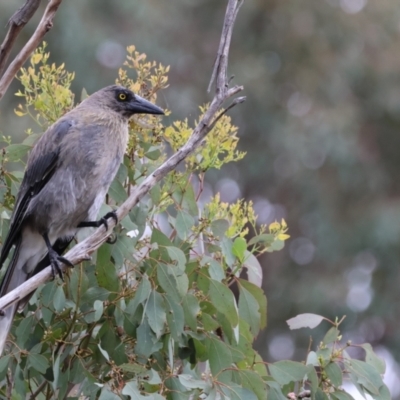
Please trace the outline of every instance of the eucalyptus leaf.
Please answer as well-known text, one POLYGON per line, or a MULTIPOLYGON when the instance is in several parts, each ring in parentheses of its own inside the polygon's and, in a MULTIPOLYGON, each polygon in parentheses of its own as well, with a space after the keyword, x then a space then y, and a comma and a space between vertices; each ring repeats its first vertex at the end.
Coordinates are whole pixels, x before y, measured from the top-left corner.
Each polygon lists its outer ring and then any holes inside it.
POLYGON ((185 212, 181 211, 179 211, 176 218, 176 224, 175 228, 180 239, 185 240, 187 239, 191 232, 191 230, 194 225, 194 221, 193 217, 185 212))
POLYGON ((292 382, 297 382, 302 380, 307 373, 308 370, 306 366, 298 362, 285 360, 283 361, 279 361, 275 363, 268 365, 269 370, 272 377, 281 385, 285 385, 292 382))
POLYGON ((149 324, 158 339, 160 337, 164 329, 166 318, 165 305, 164 300, 161 294, 154 290, 153 289, 145 306, 145 314, 147 315, 149 324))
POLYGON ((310 328, 312 329, 319 325, 324 319, 325 318, 321 316, 316 314, 306 313, 304 314, 300 314, 286 321, 289 326, 290 329, 310 328))
POLYGON ((231 290, 225 285, 217 281, 210 279, 209 294, 212 302, 218 311, 225 315, 232 325, 232 326, 236 326, 238 323, 238 313, 236 305, 236 301, 234 296, 231 290))
POLYGON ((25 157, 28 152, 31 148, 31 146, 24 144, 12 144, 8 146, 7 146, 5 150, 6 150, 7 158, 11 161, 18 161, 25 157))
POLYGON ((257 301, 251 293, 243 286, 239 286, 240 290, 239 302, 238 307, 239 305, 239 313, 240 317, 248 323, 254 336, 257 336, 260 329, 260 318, 259 305, 257 301))

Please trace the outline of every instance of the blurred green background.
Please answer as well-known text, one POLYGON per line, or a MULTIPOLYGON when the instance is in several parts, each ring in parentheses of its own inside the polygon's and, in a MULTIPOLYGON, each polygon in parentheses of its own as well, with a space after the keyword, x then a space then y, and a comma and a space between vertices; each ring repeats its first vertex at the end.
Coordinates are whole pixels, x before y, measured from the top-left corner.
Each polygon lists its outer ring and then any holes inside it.
MULTIPOLYGON (((258 337, 257 346, 266 362, 284 358, 305 359, 311 333, 315 336, 314 346, 321 338, 322 331, 289 331, 285 320, 300 313, 313 312, 331 318, 347 316, 343 326, 344 339, 357 343, 370 342, 389 365, 386 379, 395 400, 400 397, 400 263, 400 6, 396 0, 246 0, 240 12, 234 33, 230 59, 230 73, 235 76, 234 82, 245 86, 246 103, 233 109, 230 114, 240 129, 240 149, 249 152, 244 160, 208 176, 207 193, 221 191, 223 200, 230 201, 243 197, 253 201, 261 224, 286 218, 291 238, 283 251, 262 257, 264 286, 269 302, 268 328, 258 337)), ((198 116, 198 106, 212 98, 206 91, 220 36, 226 1, 202 0, 139 1, 135 0, 69 0, 62 3, 55 19, 53 30, 46 36, 54 63, 65 62, 68 70, 77 72, 73 87, 78 99, 83 87, 90 93, 113 82, 125 55, 125 46, 133 44, 150 58, 171 66, 169 88, 160 96, 158 104, 173 111, 166 123, 186 117, 192 120, 198 116)), ((24 129, 34 126, 30 120, 16 117, 13 112, 18 100, 14 95, 19 85, 15 81, 0 105, 0 132, 19 141, 24 137, 24 129)), ((0 26, 4 27, 8 18, 23 1, 3 0, 0 5, 0 26)), ((29 38, 46 4, 43 0, 40 10, 21 35, 16 49, 29 38)))

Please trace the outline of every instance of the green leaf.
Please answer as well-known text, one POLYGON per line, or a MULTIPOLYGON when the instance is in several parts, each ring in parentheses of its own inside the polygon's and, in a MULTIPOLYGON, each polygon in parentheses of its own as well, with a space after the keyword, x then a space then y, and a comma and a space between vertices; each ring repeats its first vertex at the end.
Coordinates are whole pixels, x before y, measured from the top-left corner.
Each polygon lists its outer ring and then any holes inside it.
POLYGON ((319 382, 317 373, 315 367, 312 365, 307 365, 307 377, 310 383, 312 393, 315 393, 318 387, 319 382))
POLYGON ((104 307, 103 306, 103 301, 97 300, 95 300, 94 305, 95 314, 94 312, 94 318, 93 322, 98 322, 101 317, 102 316, 104 307))
POLYGON ((125 163, 121 163, 117 172, 116 177, 117 178, 119 182, 124 183, 125 181, 128 177, 128 169, 126 165, 123 164, 125 163))
POLYGON ((127 382, 122 390, 122 394, 129 396, 133 400, 138 400, 145 399, 145 397, 141 395, 137 385, 137 382, 135 381, 129 381, 131 382, 127 382))
POLYGON ((201 321, 202 319, 204 329, 209 332, 215 331, 220 325, 212 316, 206 313, 202 313, 201 316, 201 321))
POLYGON ((191 230, 194 225, 194 221, 193 217, 185 212, 181 211, 179 211, 176 218, 176 223, 175 228, 180 239, 185 240, 187 239, 191 232, 191 230))
POLYGON ((208 267, 209 274, 211 278, 219 282, 221 282, 226 276, 225 277, 225 272, 220 262, 217 261, 211 257, 207 256, 203 256, 201 260, 200 265, 203 267, 207 265, 208 267))
POLYGON ((343 391, 338 390, 338 391, 331 392, 330 394, 333 399, 342 400, 354 400, 354 398, 352 396, 347 393, 343 391))
POLYGON ((319 363, 317 354, 313 351, 310 351, 307 356, 306 365, 311 365, 315 367, 319 367, 320 364, 319 363))
POLYGON ((180 205, 180 207, 194 217, 198 216, 198 209, 192 185, 188 184, 183 190, 179 187, 173 191, 172 196, 176 203, 180 205))
POLYGON ((257 301, 251 293, 247 289, 240 285, 239 287, 240 291, 239 302, 239 316, 245 321, 249 324, 251 331, 254 336, 258 336, 257 335, 260 329, 260 318, 259 305, 257 301))
POLYGON ((163 290, 167 293, 177 301, 181 300, 183 296, 177 289, 178 284, 175 276, 168 265, 164 264, 157 264, 157 278, 159 283, 163 290))
POLYGON ((257 399, 256 395, 249 390, 238 385, 233 383, 229 383, 228 385, 221 386, 220 389, 229 400, 244 400, 242 399, 251 400, 257 400, 257 399))
POLYGON ((308 372, 307 367, 302 364, 298 362, 290 361, 279 361, 275 363, 268 365, 269 370, 272 377, 281 385, 285 385, 292 382, 297 382, 301 381, 308 372))
POLYGON ((368 343, 364 344, 360 346, 365 349, 366 355, 365 360, 368 364, 372 365, 382 376, 385 372, 386 368, 385 361, 381 358, 376 355, 373 350, 371 345, 368 343))
POLYGON ((179 270, 183 273, 185 271, 186 261, 186 257, 182 250, 176 247, 171 246, 167 246, 166 249, 171 260, 176 262, 176 265, 179 270))
POLYGON ((338 340, 338 337, 340 334, 339 330, 335 327, 331 327, 325 335, 322 341, 326 345, 334 342, 338 340))
POLYGON ((100 396, 98 399, 99 400, 121 400, 121 398, 117 395, 112 392, 111 391, 109 388, 105 387, 103 388, 102 388, 100 396))
POLYGON ((31 148, 31 146, 23 144, 12 144, 8 146, 7 146, 5 150, 6 150, 7 157, 9 161, 18 161, 22 159, 28 152, 31 148))
POLYGON ((102 348, 100 344, 98 344, 98 347, 101 353, 105 359, 109 362, 110 362, 110 358, 108 352, 102 348))
POLYGON ((211 372, 215 376, 219 373, 226 368, 230 367, 233 361, 231 352, 228 346, 223 342, 216 337, 212 335, 207 341, 207 346, 209 357, 209 361, 211 372))
POLYGON ((65 306, 66 299, 65 296, 64 291, 62 286, 58 286, 54 294, 53 302, 54 308, 57 312, 61 312, 65 306))
POLYGON ((213 234, 217 237, 222 238, 229 227, 229 222, 225 219, 217 219, 212 221, 210 226, 213 234))
POLYGON ((125 310, 128 314, 133 315, 137 309, 138 305, 143 303, 149 298, 151 291, 151 285, 147 277, 148 276, 144 276, 137 289, 134 298, 129 303, 125 310))
POLYGON ((280 387, 276 382, 272 381, 267 381, 267 388, 268 386, 267 394, 266 398, 269 400, 287 400, 286 396, 282 393, 282 391, 280 387))
POLYGON ((264 378, 265 377, 269 374, 268 373, 265 362, 264 361, 260 355, 255 351, 254 351, 252 356, 253 358, 252 360, 254 364, 253 363, 252 369, 259 375, 264 378))
POLYGON ((316 354, 320 364, 323 366, 325 366, 330 362, 332 353, 332 349, 330 348, 322 348, 317 351, 316 354), (323 362, 321 364, 321 358, 323 362))
POLYGON ((386 385, 384 385, 380 388, 379 392, 379 396, 376 396, 375 399, 378 400, 391 400, 392 398, 388 388, 386 385))
POLYGON ((156 335, 157 338, 159 338, 164 330, 164 326, 166 321, 166 316, 164 302, 162 295, 155 290, 152 290, 151 294, 145 307, 145 314, 147 315, 149 324, 151 328, 156 335))
POLYGON ((188 391, 187 390, 183 385, 182 385, 177 377, 170 377, 165 380, 165 385, 173 395, 174 396, 170 398, 173 400, 189 400, 189 394, 183 393, 188 391))
POLYGON ((157 274, 158 280, 160 284, 164 291, 174 297, 177 301, 181 300, 183 296, 185 296, 188 290, 189 283, 187 275, 185 274, 178 276, 177 273, 177 267, 172 265, 158 264, 157 267, 157 274))
POLYGON ((199 303, 198 302, 197 298, 193 295, 189 293, 184 297, 182 304, 184 312, 185 318, 185 324, 188 325, 195 333, 197 330, 197 316, 200 311, 199 303))
POLYGON ((111 261, 112 246, 106 244, 100 247, 98 251, 96 267, 95 266, 97 280, 100 287, 102 287, 112 292, 119 292, 119 281, 115 266, 111 261))
POLYGON ((31 329, 34 322, 34 318, 32 314, 29 316, 24 318, 19 325, 16 331, 17 339, 17 345, 23 348, 31 333, 31 329))
POLYGON ((325 318, 319 315, 310 313, 303 313, 305 314, 300 314, 286 321, 289 326, 291 330, 303 328, 310 328, 312 329, 319 325, 325 318))
POLYGON ((239 284, 252 294, 252 295, 257 301, 259 306, 260 320, 260 329, 264 329, 266 327, 267 323, 267 299, 263 290, 259 287, 254 284, 242 279, 239 279, 239 284))
MULTIPOLYGON (((133 262, 137 262, 136 261, 133 255, 138 238, 137 236, 133 237, 130 237, 124 234, 120 234, 122 235, 118 235, 117 242, 112 246, 107 246, 112 248, 112 255, 118 267, 122 267, 124 263, 125 259, 127 259, 133 262)), ((101 247, 106 247, 105 245, 101 247)))
POLYGON ((136 332, 137 336, 137 341, 135 347, 135 353, 139 356, 143 357, 142 362, 147 362, 148 357, 154 352, 162 347, 162 343, 158 341, 149 325, 148 320, 144 319, 143 323, 138 327, 136 332))
POLYGON ((133 373, 137 375, 143 373, 147 371, 147 368, 143 365, 137 364, 126 363, 119 365, 119 369, 120 367, 123 371, 133 373))
POLYGON ((242 262, 244 258, 245 252, 247 249, 247 244, 245 240, 241 237, 236 237, 233 243, 232 251, 235 256, 242 262))
POLYGON ((342 371, 338 364, 331 362, 325 367, 325 371, 332 384, 336 387, 338 387, 342 385, 342 371))
POLYGON ((373 366, 362 361, 352 359, 350 360, 346 360, 346 366, 349 371, 353 373, 356 379, 357 383, 365 387, 369 391, 373 394, 379 395, 379 389, 383 386, 383 382, 381 377, 379 373, 373 366))
POLYGON ((110 293, 109 291, 101 287, 100 287, 93 285, 93 287, 89 287, 86 291, 83 292, 81 299, 81 307, 88 305, 91 309, 92 308, 94 303, 96 300, 105 301, 108 297, 110 293))
POLYGON ((207 390, 211 389, 211 384, 208 382, 204 380, 199 379, 195 379, 192 375, 186 374, 181 374, 177 376, 181 384, 187 388, 192 389, 198 388, 201 389, 207 390))
POLYGON ((274 241, 266 250, 269 252, 279 251, 283 249, 284 247, 285 242, 279 239, 275 239, 274 241))
POLYGON ((256 394, 258 400, 265 400, 266 395, 266 386, 264 382, 260 376, 256 373, 252 371, 246 370, 238 370, 241 379, 241 383, 243 387, 249 389, 256 394))
POLYGON ((261 265, 256 257, 250 252, 246 250, 244 253, 244 257, 243 264, 247 269, 247 274, 249 282, 253 283, 254 284, 259 287, 261 287, 263 278, 263 274, 261 265))
POLYGON ((184 331, 184 312, 182 307, 180 303, 175 300, 168 292, 165 296, 165 302, 167 307, 166 317, 169 328, 172 336, 175 341, 179 341, 184 331))
POLYGON ((319 388, 318 388, 315 395, 315 400, 330 400, 328 396, 319 388))
POLYGON ((149 150, 145 154, 145 156, 151 160, 155 161, 156 160, 160 157, 161 153, 159 149, 153 146, 151 146, 149 150))
POLYGON ((272 244, 275 238, 276 237, 272 234, 261 234, 252 238, 248 243, 249 246, 257 243, 261 243, 268 246, 272 244))
POLYGON ((219 312, 225 315, 234 328, 238 323, 238 314, 236 306, 236 301, 232 292, 228 287, 221 283, 217 281, 210 279, 209 294, 212 302, 219 312))
POLYGON ((8 365, 11 356, 9 355, 2 355, 4 356, 0 357, 0 381, 3 380, 7 373, 8 365))
POLYGON ((238 324, 235 328, 232 324, 228 319, 226 315, 219 312, 217 312, 216 319, 218 322, 221 328, 224 335, 224 339, 225 339, 227 343, 235 343, 235 347, 239 340, 239 326, 238 324))
POLYGON ((119 204, 123 203, 126 199, 127 198, 127 194, 124 188, 121 183, 117 180, 119 179, 114 179, 110 186, 108 193, 116 202, 118 204, 119 204))
POLYGON ((30 364, 34 369, 43 374, 45 373, 47 369, 50 365, 49 360, 45 357, 43 355, 31 352, 28 356, 28 360, 30 364))
POLYGON ((169 246, 173 247, 173 245, 172 243, 166 235, 157 229, 153 228, 152 233, 151 239, 151 243, 156 243, 160 246, 165 246, 165 247, 169 246))
POLYGON ((52 386, 54 391, 57 390, 60 373, 60 362, 61 354, 59 354, 56 358, 56 359, 52 367, 54 379, 53 378, 52 386))
POLYGON ((229 267, 233 266, 236 260, 232 250, 233 246, 232 242, 229 238, 225 237, 221 240, 221 248, 225 261, 229 267))

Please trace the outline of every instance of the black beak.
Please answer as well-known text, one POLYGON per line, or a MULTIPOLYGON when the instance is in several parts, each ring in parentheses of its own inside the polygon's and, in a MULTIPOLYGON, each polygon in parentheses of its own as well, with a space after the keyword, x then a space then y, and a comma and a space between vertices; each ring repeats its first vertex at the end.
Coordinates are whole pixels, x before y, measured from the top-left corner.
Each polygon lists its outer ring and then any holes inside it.
POLYGON ((148 114, 163 115, 164 111, 159 107, 150 102, 143 98, 137 95, 135 95, 134 99, 131 100, 129 106, 130 111, 134 114, 148 114))

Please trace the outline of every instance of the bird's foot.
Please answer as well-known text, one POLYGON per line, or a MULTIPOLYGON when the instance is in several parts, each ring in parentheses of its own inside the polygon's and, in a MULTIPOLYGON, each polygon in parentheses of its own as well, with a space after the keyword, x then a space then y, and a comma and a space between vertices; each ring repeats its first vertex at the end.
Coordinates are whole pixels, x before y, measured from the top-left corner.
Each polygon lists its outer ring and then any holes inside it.
POLYGON ((104 225, 106 229, 107 232, 108 230, 108 226, 107 219, 109 218, 113 218, 116 224, 118 224, 118 219, 117 215, 115 211, 111 211, 104 215, 98 222, 99 222, 99 226, 102 225, 104 225))
POLYGON ((58 253, 52 249, 49 253, 50 264, 52 269, 52 276, 54 280, 57 273, 61 280, 64 280, 63 276, 63 272, 61 268, 60 263, 62 263, 68 266, 73 268, 74 266, 69 260, 64 257, 58 255, 58 253))
POLYGON ((117 236, 115 233, 111 235, 106 239, 106 243, 111 244, 115 244, 117 240, 117 236))
POLYGON ((103 224, 105 228, 107 232, 108 230, 108 225, 107 220, 108 218, 112 218, 114 219, 116 224, 118 223, 118 219, 117 215, 115 211, 111 211, 105 215, 97 221, 84 221, 78 224, 77 228, 92 227, 99 227, 103 224))

